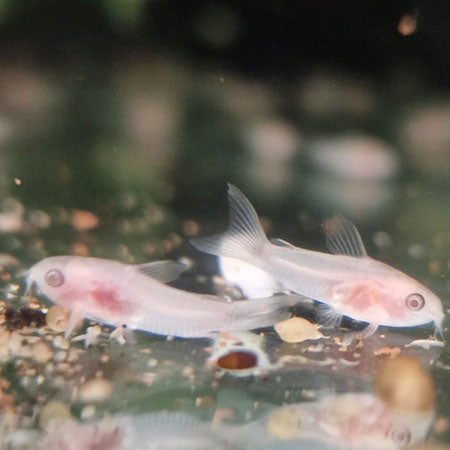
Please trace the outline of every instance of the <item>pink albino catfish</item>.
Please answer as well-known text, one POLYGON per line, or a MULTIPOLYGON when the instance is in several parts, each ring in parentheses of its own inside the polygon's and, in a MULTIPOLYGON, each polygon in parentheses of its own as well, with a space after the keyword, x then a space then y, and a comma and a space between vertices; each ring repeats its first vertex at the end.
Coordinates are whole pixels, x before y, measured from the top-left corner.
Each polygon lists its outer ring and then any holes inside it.
POLYGON ((320 319, 332 326, 338 326, 343 315, 365 322, 369 322, 369 326, 363 332, 367 336, 375 332, 379 324, 394 327, 409 327, 434 322, 437 332, 441 333, 444 315, 440 299, 419 282, 391 266, 373 259, 368 256, 356 227, 342 217, 337 216, 328 221, 326 228, 328 246, 334 254, 329 254, 302 249, 280 240, 269 241, 265 235, 253 206, 239 189, 229 184, 230 224, 228 231, 221 235, 192 240, 193 245, 204 252, 238 259, 251 264, 271 275, 283 288, 321 302, 320 319))
POLYGON ((71 313, 65 332, 67 337, 82 318, 87 318, 118 327, 124 325, 133 330, 140 330, 157 334, 184 337, 207 337, 211 332, 246 330, 265 327, 287 318, 289 314, 286 310, 292 301, 291 296, 281 295, 269 298, 232 302, 218 297, 201 295, 181 290, 163 284, 176 278, 187 267, 182 264, 169 261, 161 261, 140 265, 129 265, 110 260, 96 258, 72 256, 57 256, 47 258, 37 263, 28 271, 27 278, 28 290, 34 282, 41 292, 53 302, 60 305, 71 313))

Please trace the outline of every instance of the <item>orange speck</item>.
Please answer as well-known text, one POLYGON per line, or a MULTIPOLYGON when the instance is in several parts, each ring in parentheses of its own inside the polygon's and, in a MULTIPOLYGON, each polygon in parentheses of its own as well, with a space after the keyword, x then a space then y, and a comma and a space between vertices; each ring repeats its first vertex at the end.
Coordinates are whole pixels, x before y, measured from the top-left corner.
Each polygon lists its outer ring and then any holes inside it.
POLYGON ((433 425, 433 431, 438 434, 441 434, 445 432, 449 429, 449 419, 445 417, 441 417, 437 419, 436 420, 433 425))
POLYGON ((15 178, 14 181, 15 184, 19 186, 20 185, 22 184, 22 180, 19 178, 15 178))
POLYGON ((407 36, 412 34, 416 31, 417 27, 417 18, 415 15, 407 14, 409 15, 404 15, 400 20, 398 24, 398 31, 400 35, 407 36))
POLYGON ((377 356, 384 355, 388 355, 392 358, 400 354, 401 353, 401 349, 398 347, 381 347, 381 348, 373 352, 377 356))

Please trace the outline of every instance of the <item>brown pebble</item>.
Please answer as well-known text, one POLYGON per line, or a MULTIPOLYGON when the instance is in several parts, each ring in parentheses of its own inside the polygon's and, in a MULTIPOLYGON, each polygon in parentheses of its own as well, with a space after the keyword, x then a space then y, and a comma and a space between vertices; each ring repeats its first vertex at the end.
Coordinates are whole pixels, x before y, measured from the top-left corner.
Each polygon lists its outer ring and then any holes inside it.
POLYGON ((68 320, 68 312, 63 308, 59 305, 53 305, 48 311, 46 315, 46 322, 48 327, 54 331, 60 332, 64 331, 68 320))
POLYGON ((224 369, 233 370, 242 370, 252 368, 256 366, 258 361, 256 356, 254 353, 246 351, 236 351, 227 354, 223 356, 216 361, 217 366, 224 369))
POLYGON ((375 390, 378 396, 390 407, 395 410, 405 413, 422 413, 431 411, 434 404, 434 385, 433 380, 429 374, 424 370, 419 360, 413 357, 400 355, 386 361, 377 371, 374 378, 375 390))

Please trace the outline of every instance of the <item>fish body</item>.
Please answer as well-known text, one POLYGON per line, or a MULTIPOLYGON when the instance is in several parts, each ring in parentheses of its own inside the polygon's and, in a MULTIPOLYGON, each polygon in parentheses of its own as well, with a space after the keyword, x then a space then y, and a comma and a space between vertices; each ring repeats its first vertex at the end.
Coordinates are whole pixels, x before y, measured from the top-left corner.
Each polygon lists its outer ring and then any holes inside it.
POLYGON ((325 223, 328 244, 333 254, 302 249, 280 240, 269 241, 265 235, 254 209, 248 200, 236 187, 229 185, 230 217, 230 229, 221 235, 193 240, 193 245, 200 250, 216 255, 240 259, 270 274, 283 288, 321 302, 328 307, 322 307, 320 315, 322 320, 338 326, 343 315, 362 321, 370 323, 372 332, 380 325, 399 327, 406 327, 419 325, 433 321, 439 331, 444 317, 441 300, 422 284, 400 271, 386 264, 369 257, 366 252, 360 236, 354 225, 339 215, 325 223))
POLYGON ((126 325, 129 329, 146 331, 157 334, 184 337, 204 337, 213 332, 221 331, 244 330, 269 326, 286 317, 287 313, 286 309, 290 301, 289 296, 278 296, 270 298, 231 302, 217 297, 192 293, 169 286, 163 283, 175 278, 184 269, 183 265, 168 261, 162 261, 141 265, 128 265, 115 261, 96 258, 71 256, 57 256, 43 259, 28 271, 28 285, 35 283, 43 294, 53 302, 71 312, 66 335, 80 319, 87 318, 115 326, 126 325))

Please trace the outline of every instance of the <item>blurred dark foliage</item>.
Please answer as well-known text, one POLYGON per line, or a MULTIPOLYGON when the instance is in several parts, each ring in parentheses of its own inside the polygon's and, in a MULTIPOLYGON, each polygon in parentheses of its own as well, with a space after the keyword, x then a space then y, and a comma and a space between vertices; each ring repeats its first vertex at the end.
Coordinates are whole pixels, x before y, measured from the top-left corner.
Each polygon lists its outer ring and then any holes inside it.
POLYGON ((25 52, 44 63, 63 64, 70 62, 76 65, 112 61, 119 55, 137 48, 173 50, 184 56, 199 62, 224 64, 254 75, 272 75, 295 76, 312 65, 324 63, 348 68, 376 77, 384 76, 399 62, 415 65, 417 69, 425 73, 431 83, 449 84, 450 18, 450 3, 445 0, 424 1, 351 0, 345 2, 322 0, 310 1, 288 0, 204 1, 177 0, 141 1, 133 0, 98 1, 86 0, 70 1, 46 0, 36 1, 17 0, 4 2, 1 6, 0 46, 4 56, 25 52), (200 37, 196 28, 204 10, 220 17, 222 12, 232 18, 237 30, 235 38, 214 46, 200 37), (410 36, 398 34, 397 24, 404 14, 410 14, 417 18, 417 31, 410 36), (133 19, 126 17, 130 4, 134 7, 133 19))

